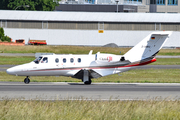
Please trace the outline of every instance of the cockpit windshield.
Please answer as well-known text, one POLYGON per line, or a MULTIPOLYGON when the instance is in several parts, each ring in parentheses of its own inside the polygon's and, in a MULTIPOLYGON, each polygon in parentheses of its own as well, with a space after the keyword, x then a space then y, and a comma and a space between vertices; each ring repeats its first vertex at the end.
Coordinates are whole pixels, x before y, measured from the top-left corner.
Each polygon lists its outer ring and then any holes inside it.
POLYGON ((37 64, 39 64, 39 63, 42 58, 43 57, 39 57, 37 58, 33 61, 37 64))
POLYGON ((41 62, 42 63, 48 63, 48 58, 46 57, 45 56, 41 62))

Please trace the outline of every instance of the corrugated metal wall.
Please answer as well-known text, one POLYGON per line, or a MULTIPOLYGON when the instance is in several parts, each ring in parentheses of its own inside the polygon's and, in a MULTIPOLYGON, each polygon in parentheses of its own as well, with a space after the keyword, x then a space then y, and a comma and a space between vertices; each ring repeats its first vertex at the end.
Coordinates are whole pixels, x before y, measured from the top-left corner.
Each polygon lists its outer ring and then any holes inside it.
POLYGON ((63 29, 82 30, 99 30, 97 29, 106 30, 131 30, 138 31, 142 30, 146 31, 153 30, 158 30, 175 31, 180 31, 180 23, 120 23, 102 22, 64 22, 58 21, 60 22, 54 21, 49 21, 51 22, 45 21, 12 21, 14 20, 8 21, 4 20, 0 20, 0 27, 9 28, 16 28, 35 29, 63 29))
POLYGON ((79 23, 71 22, 48 22, 48 29, 84 29, 91 30, 98 29, 98 23, 87 23, 81 22, 83 23, 77 22, 79 23))
POLYGON ((151 23, 105 23, 104 27, 106 31, 107 30, 155 30, 155 24, 151 23))
POLYGON ((42 22, 40 21, 7 21, 7 28, 31 28, 42 29, 42 22))
POLYGON ((173 24, 171 23, 164 23, 162 24, 161 25, 161 30, 165 30, 174 31, 180 31, 180 23, 173 24))

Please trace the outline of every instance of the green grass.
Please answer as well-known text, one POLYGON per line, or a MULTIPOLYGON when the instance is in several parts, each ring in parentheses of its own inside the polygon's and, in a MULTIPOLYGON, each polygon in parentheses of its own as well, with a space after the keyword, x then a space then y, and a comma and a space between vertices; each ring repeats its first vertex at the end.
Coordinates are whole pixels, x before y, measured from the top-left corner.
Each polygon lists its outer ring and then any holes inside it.
MULTIPOLYGON (((120 54, 122 55, 127 52, 130 48, 118 48, 102 47, 98 47, 80 46, 48 46, 27 46, 29 45, 23 46, 10 46, 12 47, 1 45, 0 48, 0 52, 9 53, 31 53, 42 52, 46 52, 62 54, 88 54, 90 50, 91 50, 95 51, 92 53, 96 53, 100 51, 100 52, 105 53, 120 54)), ((180 49, 161 49, 161 51, 157 54, 160 55, 180 55, 180 49)))
POLYGON ((159 53, 157 54, 160 55, 168 55, 173 56, 180 55, 180 49, 161 49, 159 53))
POLYGON ((120 50, 122 55, 123 54, 129 50, 131 48, 118 48, 102 47, 97 47, 81 46, 10 46, 12 47, 6 46, 0 46, 0 52, 9 53, 34 53, 41 52, 50 53, 67 54, 88 54, 90 50, 91 50, 95 51, 92 53, 96 53, 100 51, 101 52, 105 53, 120 54, 120 50))
POLYGON ((0 65, 17 65, 27 63, 32 61, 36 58, 35 57, 21 56, 0 56, 0 65))
MULTIPOLYGON (((135 82, 142 83, 180 83, 179 72, 180 74, 179 69, 145 69, 147 70, 139 69, 138 70, 134 69, 136 70, 132 70, 119 74, 122 76, 120 76, 117 74, 112 75, 103 77, 96 79, 92 79, 92 82, 113 82, 118 83, 122 82, 129 83, 137 83, 135 82)), ((59 76, 61 77, 49 76, 41 76, 37 77, 33 76, 30 78, 31 82, 82 82, 81 80, 72 78, 70 77, 65 77, 59 76)), ((23 81, 25 77, 23 76, 15 76, 9 75, 5 72, 0 72, 0 81, 16 81, 23 82, 23 81)))
POLYGON ((69 100, 59 101, 43 101, 35 100, 37 101, 28 100, 30 101, 12 100, 2 100, 4 101, 0 101, 0 119, 3 120, 10 120, 8 119, 15 120, 179 120, 180 118, 180 101, 153 100, 141 101, 110 101, 112 100, 107 101, 77 100, 73 101, 69 100))

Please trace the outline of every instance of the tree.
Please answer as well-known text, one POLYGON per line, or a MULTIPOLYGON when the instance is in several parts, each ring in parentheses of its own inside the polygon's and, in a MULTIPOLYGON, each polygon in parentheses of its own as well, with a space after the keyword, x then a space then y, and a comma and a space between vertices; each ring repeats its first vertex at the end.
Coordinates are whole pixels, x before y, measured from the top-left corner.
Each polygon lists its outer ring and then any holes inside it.
POLYGON ((0 0, 0 9, 4 10, 8 10, 7 4, 8 5, 9 4, 9 0, 0 0))
POLYGON ((4 36, 4 29, 2 28, 0 28, 0 39, 1 41, 4 36))
POLYGON ((60 0, 56 0, 58 2, 53 2, 54 0, 0 0, 0 9, 9 10, 15 10, 17 7, 17 10, 26 10, 41 11, 53 11, 55 8, 55 6, 58 6, 58 3, 60 0), (26 5, 30 6, 28 7, 24 6, 26 5))
POLYGON ((2 38, 2 42, 3 41, 11 42, 11 38, 7 36, 3 36, 2 38))
MULTIPOLYGON (((36 7, 35 5, 36 10, 47 11, 52 11, 56 8, 54 7, 58 5, 57 2, 53 2, 53 0, 37 0, 40 2, 37 2, 36 7)), ((59 1, 60 0, 58 0, 58 1, 59 1)))
POLYGON ((11 42, 11 38, 7 36, 4 36, 4 29, 2 28, 0 28, 0 40, 2 41, 6 41, 11 42))
POLYGON ((10 10, 16 10, 14 9, 21 10, 25 10, 26 6, 25 8, 24 6, 29 4, 29 1, 27 0, 9 0, 9 1, 8 5, 7 5, 10 10))

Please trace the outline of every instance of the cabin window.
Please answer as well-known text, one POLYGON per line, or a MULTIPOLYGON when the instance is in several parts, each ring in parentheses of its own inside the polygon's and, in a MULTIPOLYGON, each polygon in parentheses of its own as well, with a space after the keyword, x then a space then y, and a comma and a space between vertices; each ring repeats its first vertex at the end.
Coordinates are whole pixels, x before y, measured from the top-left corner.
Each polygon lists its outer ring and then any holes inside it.
POLYGON ((43 57, 39 57, 37 58, 33 61, 37 64, 39 64, 39 63, 42 58, 43 57))
POLYGON ((70 62, 73 63, 74 61, 73 57, 72 59, 71 57, 70 62))
POLYGON ((81 62, 81 58, 78 58, 78 62, 80 63, 81 62))
POLYGON ((59 59, 57 57, 55 60, 56 63, 59 63, 59 59))
POLYGON ((46 57, 45 56, 41 62, 42 63, 48 63, 48 58, 46 57))
POLYGON ((63 58, 63 63, 66 63, 66 58, 63 58))

